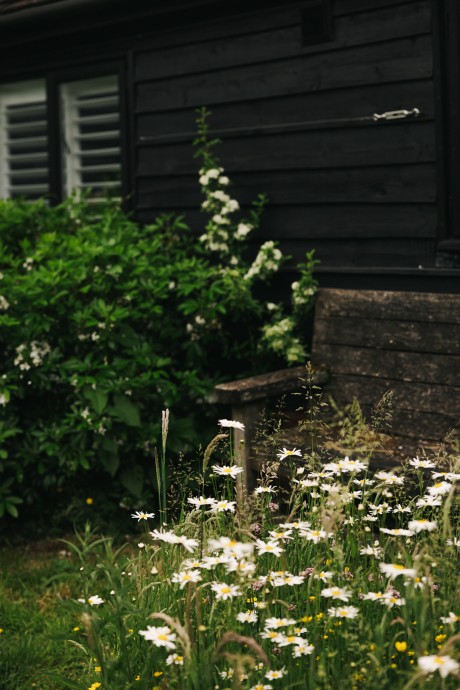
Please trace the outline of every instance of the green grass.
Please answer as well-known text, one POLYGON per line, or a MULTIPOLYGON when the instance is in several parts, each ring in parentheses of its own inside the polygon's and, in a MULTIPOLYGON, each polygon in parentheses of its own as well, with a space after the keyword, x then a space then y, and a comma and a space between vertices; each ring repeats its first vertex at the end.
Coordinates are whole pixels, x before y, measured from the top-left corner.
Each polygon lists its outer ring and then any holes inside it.
POLYGON ((86 665, 80 650, 65 640, 76 634, 71 630, 79 625, 74 613, 62 604, 73 595, 68 575, 74 568, 65 554, 57 555, 65 548, 56 542, 43 543, 26 546, 4 546, 0 551, 0 627, 2 631, 0 638, 0 687, 4 690, 23 690, 30 688, 41 690, 60 690, 64 687, 62 679, 78 679, 86 665))

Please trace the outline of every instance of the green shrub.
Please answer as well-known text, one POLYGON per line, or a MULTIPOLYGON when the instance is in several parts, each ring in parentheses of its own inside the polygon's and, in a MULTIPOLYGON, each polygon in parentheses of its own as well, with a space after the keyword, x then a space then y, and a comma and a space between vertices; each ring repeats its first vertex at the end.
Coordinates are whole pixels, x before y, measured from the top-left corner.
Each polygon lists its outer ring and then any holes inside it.
POLYGON ((0 350, 3 366, 0 384, 0 512, 16 516, 18 502, 33 504, 56 490, 66 496, 80 478, 94 486, 113 477, 122 491, 140 499, 153 474, 153 448, 158 445, 160 410, 170 408, 174 421, 174 437, 169 441, 172 451, 186 450, 198 441, 212 412, 209 402, 213 387, 220 380, 306 359, 306 351, 296 331, 315 290, 313 253, 309 254, 293 290, 293 313, 285 316, 282 305, 266 304, 256 293, 272 277, 284 259, 275 243, 264 243, 254 261, 245 259, 245 236, 258 227, 265 200, 258 197, 246 219, 240 217, 238 203, 223 190, 230 184, 212 153, 214 144, 207 137, 207 114, 201 114, 196 150, 201 159, 200 182, 204 195, 205 231, 199 240, 178 214, 161 215, 153 224, 142 227, 110 202, 96 213, 89 203, 73 197, 54 209, 43 202, 0 201, 0 350))

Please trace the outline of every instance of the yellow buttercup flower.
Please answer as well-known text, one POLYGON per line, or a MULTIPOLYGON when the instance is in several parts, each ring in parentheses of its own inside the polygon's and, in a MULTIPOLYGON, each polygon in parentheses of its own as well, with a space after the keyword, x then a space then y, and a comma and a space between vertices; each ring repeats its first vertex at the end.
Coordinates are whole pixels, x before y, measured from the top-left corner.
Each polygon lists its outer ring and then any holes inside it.
POLYGON ((396 641, 394 647, 395 645, 395 649, 399 652, 405 652, 407 649, 407 642, 403 641, 396 641))
POLYGON ((93 498, 89 497, 87 498, 86 499, 86 504, 89 505, 93 505, 94 502, 93 498))

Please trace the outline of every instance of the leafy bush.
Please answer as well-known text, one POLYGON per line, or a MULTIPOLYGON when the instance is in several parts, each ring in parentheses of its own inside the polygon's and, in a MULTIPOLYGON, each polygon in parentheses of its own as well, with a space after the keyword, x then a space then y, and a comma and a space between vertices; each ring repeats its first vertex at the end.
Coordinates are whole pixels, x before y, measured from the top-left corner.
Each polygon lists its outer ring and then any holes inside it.
POLYGON ((140 498, 153 472, 152 452, 160 433, 160 410, 167 406, 174 417, 172 450, 186 449, 197 442, 212 411, 209 402, 214 384, 239 374, 256 373, 268 367, 303 361, 307 354, 296 330, 305 311, 309 309, 316 285, 312 273, 316 262, 311 252, 301 269, 299 282, 293 285, 293 312, 285 316, 282 305, 266 304, 256 291, 272 277, 284 258, 273 242, 263 244, 253 262, 245 258, 245 237, 259 225, 265 200, 258 197, 247 218, 236 219, 239 206, 226 192, 229 182, 215 158, 207 130, 207 113, 201 114, 196 149, 201 160, 200 183, 205 196, 203 211, 208 217, 203 235, 198 239, 178 214, 161 215, 153 224, 142 227, 111 203, 96 211, 86 202, 73 197, 54 209, 42 201, 31 204, 17 201, 0 201, 0 349, 3 365, 0 387, 0 512, 18 516, 18 502, 34 503, 49 491, 67 494, 90 469, 92 485, 103 482, 107 494, 107 477, 115 478, 124 491, 140 498))

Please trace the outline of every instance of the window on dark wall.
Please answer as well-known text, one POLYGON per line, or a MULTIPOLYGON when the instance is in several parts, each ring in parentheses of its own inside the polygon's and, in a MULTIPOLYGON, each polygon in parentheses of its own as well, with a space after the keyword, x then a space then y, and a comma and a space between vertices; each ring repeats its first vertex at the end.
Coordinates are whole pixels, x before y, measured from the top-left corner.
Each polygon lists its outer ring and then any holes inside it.
POLYGON ((47 85, 44 79, 21 81, 0 87, 0 198, 22 197, 31 200, 43 197, 64 197, 75 191, 85 192, 91 201, 96 202, 108 196, 119 199, 122 193, 121 128, 119 77, 116 73, 103 76, 80 80, 60 81, 57 86, 59 96, 51 104, 47 97, 47 85), (51 121, 60 123, 57 128, 49 126, 51 121), (52 151, 57 153, 59 160, 53 159, 52 151), (56 170, 59 178, 56 184, 56 170))

